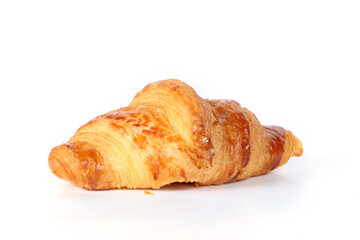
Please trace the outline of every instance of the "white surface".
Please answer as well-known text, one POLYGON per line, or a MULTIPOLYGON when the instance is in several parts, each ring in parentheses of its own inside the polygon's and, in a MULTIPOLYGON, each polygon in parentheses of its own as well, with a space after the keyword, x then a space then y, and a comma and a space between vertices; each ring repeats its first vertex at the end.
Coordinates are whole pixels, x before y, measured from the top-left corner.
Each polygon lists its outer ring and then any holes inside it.
POLYGON ((216 239, 224 238, 241 239, 359 239, 360 161, 358 153, 359 135, 359 88, 356 84, 360 79, 360 10, 358 1, 254 1, 246 3, 226 1, 183 1, 176 3, 169 1, 147 1, 125 4, 114 1, 0 1, 0 31, 1 177, 2 189, 1 206, 1 239, 47 238, 56 239, 216 239), (53 176, 47 167, 47 158, 51 148, 68 140, 79 126, 96 116, 129 103, 136 93, 148 83, 169 78, 177 78, 189 83, 203 98, 226 98, 236 100, 255 113, 263 124, 277 124, 291 130, 304 142, 304 157, 291 159, 286 165, 268 175, 220 186, 194 188, 190 185, 170 186, 147 195, 141 190, 123 190, 91 192, 80 189, 53 176))

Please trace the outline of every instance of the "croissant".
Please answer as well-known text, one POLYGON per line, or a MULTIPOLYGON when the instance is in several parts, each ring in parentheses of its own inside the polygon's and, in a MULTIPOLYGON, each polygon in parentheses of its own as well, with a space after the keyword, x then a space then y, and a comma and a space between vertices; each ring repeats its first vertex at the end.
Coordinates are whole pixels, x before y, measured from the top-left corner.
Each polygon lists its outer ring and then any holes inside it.
POLYGON ((235 101, 229 100, 214 100, 202 99, 190 86, 179 80, 166 80, 149 84, 137 94, 129 106, 117 109, 95 118, 79 128, 73 137, 66 143, 52 149, 48 161, 50 169, 57 177, 89 190, 98 190, 124 188, 149 188, 156 189, 175 182, 194 182, 200 185, 216 185, 236 181, 250 177, 265 174, 284 164, 293 156, 301 156, 303 152, 302 142, 289 131, 277 126, 262 126, 255 115, 235 101))

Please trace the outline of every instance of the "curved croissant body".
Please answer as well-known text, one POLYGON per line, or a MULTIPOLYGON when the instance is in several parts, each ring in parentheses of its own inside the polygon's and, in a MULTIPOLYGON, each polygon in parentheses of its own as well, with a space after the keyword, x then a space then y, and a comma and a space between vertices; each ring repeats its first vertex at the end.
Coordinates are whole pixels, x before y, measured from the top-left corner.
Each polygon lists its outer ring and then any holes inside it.
POLYGON ((166 80, 150 84, 137 94, 129 106, 112 111, 97 117, 81 127, 69 141, 52 149, 49 158, 49 165, 52 172, 60 178, 72 182, 81 187, 93 190, 121 188, 152 188, 156 189, 174 182, 196 182, 202 185, 220 184, 239 180, 258 175, 264 174, 284 164, 293 156, 301 156, 303 151, 302 144, 291 132, 276 126, 262 126, 253 113, 232 100, 209 100, 200 98, 191 87, 178 80, 166 80))

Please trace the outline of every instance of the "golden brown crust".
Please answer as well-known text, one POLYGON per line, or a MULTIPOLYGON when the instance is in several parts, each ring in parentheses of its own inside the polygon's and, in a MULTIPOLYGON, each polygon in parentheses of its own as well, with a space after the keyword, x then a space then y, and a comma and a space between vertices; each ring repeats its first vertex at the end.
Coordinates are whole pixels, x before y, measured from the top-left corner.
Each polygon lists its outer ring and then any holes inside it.
POLYGON ((130 188, 158 188, 174 182, 195 182, 201 185, 221 184, 238 180, 253 176, 264 174, 286 163, 291 156, 301 156, 303 150, 301 141, 296 138, 291 132, 276 126, 262 126, 254 114, 233 100, 205 100, 199 97, 191 87, 178 80, 166 80, 150 84, 138 93, 130 105, 107 113, 96 118, 81 127, 68 142, 53 149, 49 157, 49 165, 54 174, 58 177, 90 190, 110 189, 123 187, 130 188))
POLYGON ((246 167, 249 161, 250 157, 251 150, 250 139, 250 126, 249 121, 246 116, 241 110, 241 106, 237 102, 228 100, 207 100, 210 104, 212 106, 212 110, 214 117, 212 124, 212 128, 217 128, 220 130, 218 134, 222 136, 221 142, 225 143, 223 151, 227 152, 229 159, 230 171, 229 169, 228 177, 230 182, 235 180, 240 174, 242 169, 246 167))

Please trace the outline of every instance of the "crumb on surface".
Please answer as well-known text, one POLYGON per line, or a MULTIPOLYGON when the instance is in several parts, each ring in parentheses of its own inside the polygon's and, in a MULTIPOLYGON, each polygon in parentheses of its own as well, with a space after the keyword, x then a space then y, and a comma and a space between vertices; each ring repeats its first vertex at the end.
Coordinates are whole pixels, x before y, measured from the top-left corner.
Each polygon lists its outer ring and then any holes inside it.
POLYGON ((148 195, 155 195, 155 194, 145 190, 144 193, 148 195))

